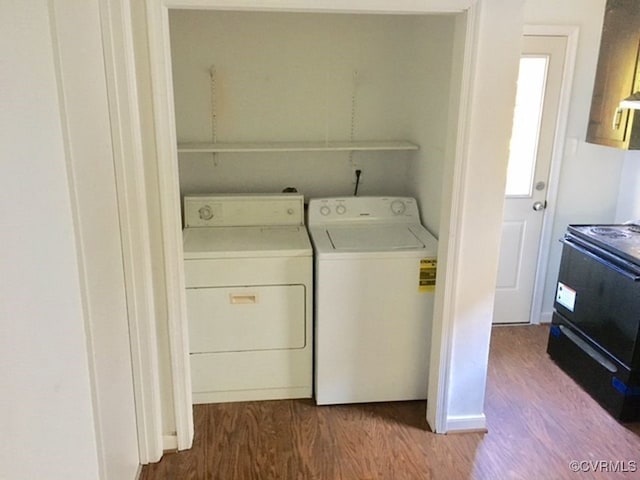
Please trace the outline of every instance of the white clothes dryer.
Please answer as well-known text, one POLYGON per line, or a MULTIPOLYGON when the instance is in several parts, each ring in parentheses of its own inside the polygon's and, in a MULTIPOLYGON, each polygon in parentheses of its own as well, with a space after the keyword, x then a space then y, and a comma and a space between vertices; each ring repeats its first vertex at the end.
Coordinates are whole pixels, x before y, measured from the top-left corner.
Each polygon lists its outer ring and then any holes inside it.
POLYGON ((183 231, 184 261, 193 397, 194 403, 294 398, 311 398, 312 388, 312 249, 304 222, 303 196, 297 195, 236 195, 208 196, 186 196, 184 200, 185 227, 183 231))
POLYGON ((317 404, 330 404, 426 399, 436 270, 437 241, 420 222, 418 207, 414 199, 391 197, 341 197, 310 200, 308 226, 315 252, 315 398, 317 404))

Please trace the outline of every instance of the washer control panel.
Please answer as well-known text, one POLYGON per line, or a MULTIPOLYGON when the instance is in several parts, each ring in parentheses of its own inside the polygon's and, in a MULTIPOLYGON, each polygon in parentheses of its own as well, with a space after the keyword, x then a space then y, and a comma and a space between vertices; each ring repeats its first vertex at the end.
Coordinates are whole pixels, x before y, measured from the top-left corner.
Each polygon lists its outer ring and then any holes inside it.
POLYGON ((340 197, 333 198, 312 199, 309 204, 309 225, 321 223, 332 223, 365 221, 380 221, 414 223, 420 222, 417 204, 414 198, 406 197, 340 197))
POLYGON ((294 225, 304 225, 304 200, 302 195, 282 194, 257 194, 253 195, 226 195, 222 196, 206 195, 200 195, 184 196, 184 227, 214 227, 247 226, 294 225))

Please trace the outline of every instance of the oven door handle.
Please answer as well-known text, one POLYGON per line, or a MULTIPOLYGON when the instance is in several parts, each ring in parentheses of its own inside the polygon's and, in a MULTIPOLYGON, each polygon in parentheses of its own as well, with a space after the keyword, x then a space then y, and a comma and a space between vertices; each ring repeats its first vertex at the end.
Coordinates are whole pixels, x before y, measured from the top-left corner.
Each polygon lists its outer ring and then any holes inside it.
POLYGON ((599 252, 601 252, 602 256, 580 245, 572 238, 565 237, 560 241, 564 244, 576 250, 603 265, 606 267, 611 269, 630 280, 634 282, 640 281, 640 276, 637 272, 630 271, 603 258, 603 256, 608 256, 608 253, 596 247, 589 246, 599 252))
POLYGON ((579 336, 564 325, 559 325, 559 328, 562 333, 579 348, 594 360, 611 373, 616 373, 618 369, 615 364, 606 358, 592 347, 584 340, 579 337, 579 336))

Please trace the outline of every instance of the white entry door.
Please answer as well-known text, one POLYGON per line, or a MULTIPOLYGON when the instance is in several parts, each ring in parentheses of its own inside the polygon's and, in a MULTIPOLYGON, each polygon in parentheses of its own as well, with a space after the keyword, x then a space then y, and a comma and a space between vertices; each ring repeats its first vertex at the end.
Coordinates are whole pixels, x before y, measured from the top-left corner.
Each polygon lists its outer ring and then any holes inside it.
POLYGON ((504 217, 494 312, 494 323, 529 323, 538 261, 542 226, 547 202, 547 191, 560 97, 567 39, 562 36, 524 36, 523 51, 521 58, 506 188, 504 217))

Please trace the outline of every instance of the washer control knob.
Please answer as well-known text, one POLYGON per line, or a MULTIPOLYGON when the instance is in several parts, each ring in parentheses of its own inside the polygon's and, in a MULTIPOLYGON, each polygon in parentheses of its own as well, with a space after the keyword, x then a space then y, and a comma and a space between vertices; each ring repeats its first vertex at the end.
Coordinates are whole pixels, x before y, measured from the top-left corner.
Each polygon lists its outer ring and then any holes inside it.
POLYGON ((294 213, 294 209, 292 208, 288 208, 287 210, 287 214, 289 215, 293 215, 294 213))
POLYGON ((347 209, 346 208, 344 205, 338 205, 336 208, 336 212, 338 215, 342 215, 345 214, 347 209))
POLYGON ((207 205, 201 207, 198 211, 200 219, 204 220, 208 220, 212 219, 214 215, 211 207, 207 205))
POLYGON ((391 204, 390 206, 391 210, 394 215, 400 215, 404 213, 406 209, 406 207, 405 203, 401 200, 394 200, 391 204))
POLYGON ((329 215, 331 211, 329 207, 325 205, 320 208, 320 214, 324 216, 325 216, 329 215))

